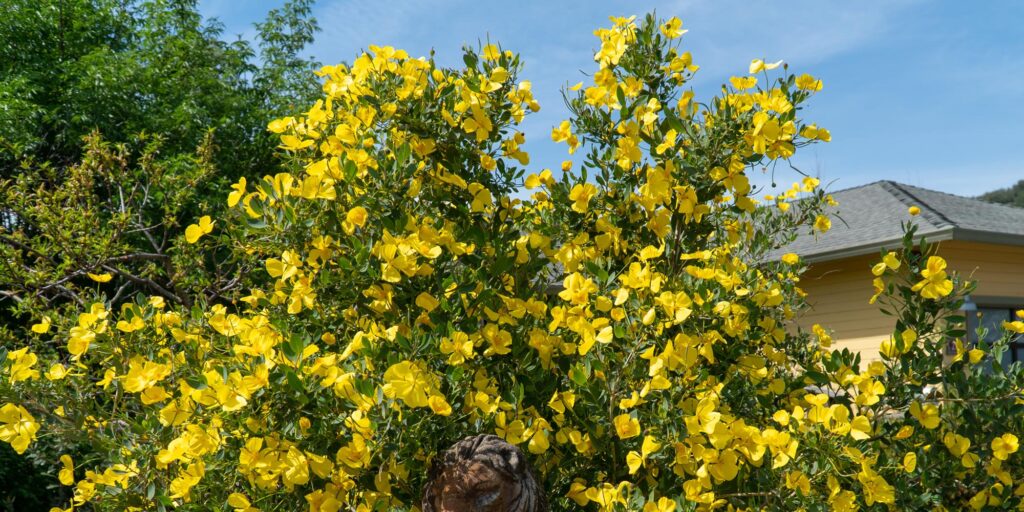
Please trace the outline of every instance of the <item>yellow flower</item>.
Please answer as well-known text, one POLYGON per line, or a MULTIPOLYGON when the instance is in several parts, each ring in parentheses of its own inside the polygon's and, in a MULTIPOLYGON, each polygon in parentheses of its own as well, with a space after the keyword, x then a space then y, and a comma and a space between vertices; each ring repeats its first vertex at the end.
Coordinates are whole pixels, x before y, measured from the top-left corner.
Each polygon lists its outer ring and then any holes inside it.
POLYGON ((879 354, 880 352, 884 358, 890 359, 900 354, 901 352, 894 338, 890 336, 890 337, 882 341, 882 345, 879 349, 879 354))
POLYGON ((874 265, 871 270, 872 274, 877 277, 882 275, 886 270, 886 266, 884 262, 879 262, 874 265))
POLYGON ((940 423, 939 411, 936 405, 932 404, 926 404, 922 406, 919 401, 914 400, 910 407, 910 412, 913 417, 927 429, 934 429, 938 427, 940 423))
POLYGON ((781 259, 782 262, 788 265, 794 265, 798 264, 800 259, 798 255, 794 253, 787 253, 782 256, 781 259))
POLYGON ((571 129, 570 121, 566 120, 563 120, 558 127, 552 129, 551 136, 552 141, 556 143, 566 141, 572 136, 571 129))
POLYGON ((428 405, 434 413, 443 416, 449 416, 452 412, 451 406, 443 396, 439 395, 433 395, 428 398, 428 405))
POLYGON ((589 207, 589 203, 593 196, 597 193, 597 188, 587 182, 586 184, 577 184, 570 190, 569 199, 573 201, 572 210, 581 213, 585 213, 589 207))
POLYGON ((384 380, 383 393, 389 398, 397 398, 410 407, 429 407, 428 395, 437 394, 436 392, 438 378, 429 372, 422 363, 416 363, 407 360, 390 366, 384 373, 384 380))
POLYGON ((751 63, 748 70, 748 74, 754 74, 762 71, 771 70, 776 68, 783 64, 782 60, 772 63, 766 63, 761 59, 754 59, 751 63))
POLYGON ((11 403, 7 403, 0 408, 0 440, 10 444, 16 453, 23 454, 29 445, 33 441, 40 426, 26 409, 11 403))
POLYGON ((430 294, 426 292, 422 292, 417 296, 415 300, 415 304, 419 307, 427 311, 428 313, 432 311, 439 305, 439 301, 430 294))
POLYGON ((236 509, 240 509, 244 510, 249 508, 251 504, 247 497, 243 494, 239 493, 233 493, 228 496, 227 503, 230 506, 236 509))
POLYGON ((482 51, 482 55, 485 60, 491 61, 495 61, 499 59, 501 54, 500 50, 496 45, 492 44, 488 44, 483 47, 482 51))
POLYGON ((802 90, 815 92, 821 90, 823 86, 822 81, 808 74, 802 74, 801 76, 797 77, 795 82, 797 87, 802 90))
POLYGON ((112 274, 108 273, 99 274, 87 273, 87 276, 92 280, 99 283, 104 283, 109 282, 112 278, 112 274))
POLYGON ((912 206, 908 208, 908 213, 912 216, 916 216, 920 214, 921 212, 920 208, 916 206, 912 206))
POLYGON ((947 274, 944 269, 947 265, 944 259, 938 256, 930 256, 925 267, 921 272, 923 279, 912 287, 912 291, 920 292, 921 296, 927 299, 938 299, 949 295, 953 289, 953 284, 951 280, 947 278, 947 274))
POLYGON ((877 502, 879 503, 888 504, 894 503, 895 498, 894 493, 894 488, 889 484, 878 474, 865 467, 858 475, 858 479, 861 484, 866 504, 870 506, 877 502))
POLYGON ((67 368, 63 364, 59 363, 55 363, 48 369, 45 375, 46 379, 51 381, 60 380, 64 378, 67 374, 67 368))
POLYGON ((641 466, 645 465, 646 459, 653 453, 659 450, 661 446, 654 437, 649 435, 644 437, 641 449, 641 452, 631 451, 627 454, 627 465, 629 469, 629 474, 633 474, 637 472, 641 466))
POLYGON ((675 39, 689 31, 682 28, 682 21, 676 17, 672 17, 659 27, 661 33, 670 39, 675 39))
POLYGON ((550 169, 543 169, 540 175, 536 174, 531 174, 527 176, 524 182, 524 186, 528 189, 536 188, 544 184, 548 184, 553 182, 552 175, 550 169))
POLYGON ((204 235, 212 232, 214 223, 209 215, 200 217, 198 224, 192 224, 187 227, 185 233, 186 241, 191 244, 195 243, 204 235))
POLYGON ((814 224, 814 228, 819 231, 823 233, 828 232, 831 228, 831 221, 827 216, 823 215, 818 215, 815 220, 814 224))
POLYGON ((49 316, 44 316, 44 318, 38 323, 31 326, 32 331, 39 334, 43 334, 49 331, 51 324, 51 320, 49 316))
POLYGON ((58 474, 58 478, 61 484, 66 486, 70 486, 74 484, 74 466, 72 458, 68 455, 61 455, 60 460, 62 466, 58 474))
POLYGON ((227 200, 228 207, 233 208, 245 194, 246 186, 246 177, 241 177, 237 183, 230 186, 234 190, 229 193, 227 200))
POLYGON ((893 270, 898 270, 901 265, 901 263, 894 253, 891 252, 884 254, 882 262, 888 269, 893 270))
POLYGON ((960 456, 966 453, 972 443, 968 438, 948 431, 943 437, 943 443, 952 454, 956 456, 960 456))
POLYGON ((991 447, 995 458, 1004 461, 1008 459, 1009 455, 1018 451, 1018 438, 1009 432, 992 440, 991 447))
POLYGON ((268 125, 268 130, 275 134, 279 134, 284 132, 295 120, 293 117, 285 117, 287 118, 276 119, 271 121, 268 125))
POLYGON ((604 483, 597 487, 591 487, 586 490, 586 497, 599 505, 602 512, 609 512, 617 509, 616 504, 626 505, 624 493, 630 486, 629 482, 621 482, 616 486, 609 483, 604 483))
POLYGON ((661 497, 655 502, 647 502, 644 506, 643 512, 675 512, 678 506, 676 501, 666 497, 661 497))
POLYGON ((875 277, 872 282, 874 290, 874 294, 872 296, 869 300, 869 304, 874 304, 877 300, 880 295, 885 291, 885 285, 884 281, 880 277, 875 277))
POLYGON ((129 363, 129 370, 127 374, 122 377, 121 381, 125 391, 133 393, 140 393, 154 385, 165 378, 170 374, 171 370, 169 365, 162 364, 151 361, 141 356, 135 356, 129 363))
POLYGON ((628 439, 639 435, 641 431, 640 423, 637 419, 632 417, 628 414, 622 414, 615 417, 613 421, 617 434, 620 439, 628 439))
POLYGON ((570 486, 570 488, 566 495, 566 496, 574 501, 581 507, 586 506, 590 500, 586 495, 587 488, 585 482, 579 479, 575 479, 570 486))
POLYGON ((480 156, 480 161, 481 165, 485 170, 492 171, 496 169, 497 163, 495 159, 489 155, 481 153, 480 156))
POLYGON ((857 415, 850 424, 850 431, 849 433, 852 439, 861 440, 869 439, 872 429, 869 419, 863 415, 857 415))
POLYGON ((591 294, 597 292, 598 288, 596 284, 588 278, 578 272, 574 272, 565 278, 563 282, 563 290, 559 292, 559 297, 574 304, 583 305, 589 303, 589 298, 591 294))
POLYGON ((30 352, 28 346, 24 348, 7 353, 7 361, 9 365, 9 383, 14 383, 22 381, 26 381, 38 378, 40 374, 38 370, 34 368, 38 358, 35 353, 30 352))
POLYGON ((117 322, 116 327, 119 330, 126 333, 130 333, 136 331, 146 326, 141 316, 135 315, 129 320, 121 320, 117 322))
POLYGON ((368 213, 364 207, 360 206, 356 206, 348 211, 346 215, 346 222, 356 227, 363 227, 367 221, 368 213))
POLYGON ((1003 329, 1019 334, 1024 334, 1024 321, 1017 320, 1011 322, 1007 321, 1003 321, 1001 325, 1002 325, 1003 329))
POLYGON ((501 83, 507 80, 508 76, 508 71, 503 67, 499 66, 492 69, 491 74, 489 78, 492 82, 501 83))

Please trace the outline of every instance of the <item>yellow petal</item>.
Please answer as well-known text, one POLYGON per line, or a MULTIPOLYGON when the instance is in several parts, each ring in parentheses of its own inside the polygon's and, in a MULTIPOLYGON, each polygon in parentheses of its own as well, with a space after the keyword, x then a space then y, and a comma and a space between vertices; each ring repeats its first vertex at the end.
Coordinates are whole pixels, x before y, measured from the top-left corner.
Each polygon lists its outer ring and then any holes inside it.
POLYGON ((422 292, 424 293, 419 294, 415 300, 416 305, 425 310, 429 313, 435 309, 439 304, 439 303, 433 296, 426 292, 422 292))
POLYGON ((186 228, 185 235, 186 241, 191 244, 195 244, 203 234, 202 230, 199 226, 195 224, 191 224, 186 228))
POLYGON ((242 494, 238 493, 232 493, 228 498, 227 502, 229 506, 240 509, 244 509, 249 508, 251 504, 247 497, 242 494))
POLYGON ((906 472, 909 473, 913 472, 916 468, 917 460, 916 454, 912 452, 908 452, 905 456, 903 460, 903 467, 906 472))
POLYGON ((87 276, 94 281, 101 283, 105 283, 110 281, 112 279, 112 275, 109 273, 99 274, 87 273, 87 276))
POLYGON ((36 333, 42 334, 48 332, 51 325, 51 320, 49 316, 45 316, 42 321, 36 324, 32 325, 31 330, 36 333))
POLYGON ((633 474, 636 473, 643 463, 643 459, 640 454, 635 451, 630 451, 627 455, 627 465, 629 469, 629 474, 633 474))

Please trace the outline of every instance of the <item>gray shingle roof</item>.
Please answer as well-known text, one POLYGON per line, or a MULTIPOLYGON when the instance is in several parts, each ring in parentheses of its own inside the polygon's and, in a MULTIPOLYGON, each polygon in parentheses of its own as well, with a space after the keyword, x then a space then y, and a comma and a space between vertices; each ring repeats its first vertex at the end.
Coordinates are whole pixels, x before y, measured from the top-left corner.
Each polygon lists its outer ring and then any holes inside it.
POLYGON ((911 219, 907 208, 918 205, 922 212, 914 221, 919 227, 918 233, 931 241, 948 240, 960 240, 1024 246, 1024 208, 1006 206, 888 181, 880 181, 857 187, 834 192, 833 196, 839 204, 833 211, 836 216, 829 232, 816 236, 803 234, 779 252, 795 252, 810 261, 823 261, 877 252, 882 247, 891 246, 902 238, 901 222, 911 219))

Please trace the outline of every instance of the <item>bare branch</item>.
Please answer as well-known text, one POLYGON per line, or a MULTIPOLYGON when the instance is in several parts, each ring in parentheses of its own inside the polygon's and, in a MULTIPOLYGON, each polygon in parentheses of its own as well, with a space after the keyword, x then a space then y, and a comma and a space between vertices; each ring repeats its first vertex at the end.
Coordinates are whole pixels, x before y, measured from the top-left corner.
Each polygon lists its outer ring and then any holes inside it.
POLYGON ((129 288, 132 283, 130 282, 126 282, 120 286, 113 297, 110 300, 111 304, 116 304, 121 297, 124 293, 129 288))
POLYGON ((108 258, 103 261, 100 265, 105 265, 115 263, 119 263, 128 261, 143 260, 153 260, 162 261, 171 259, 167 255, 155 253, 135 253, 108 258))
POLYGON ((115 273, 137 284, 143 285, 151 289, 157 293, 173 301, 187 305, 191 304, 186 298, 175 294, 150 279, 139 277, 120 269, 106 265, 101 266, 106 270, 115 273))

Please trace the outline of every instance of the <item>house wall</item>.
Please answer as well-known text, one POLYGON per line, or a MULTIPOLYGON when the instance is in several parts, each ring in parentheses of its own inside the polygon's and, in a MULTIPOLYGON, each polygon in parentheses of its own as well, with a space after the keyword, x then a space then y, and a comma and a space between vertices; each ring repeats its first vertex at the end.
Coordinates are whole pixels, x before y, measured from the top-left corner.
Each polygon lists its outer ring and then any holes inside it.
POLYGON ((1017 305, 1024 305, 1024 247, 954 241, 947 241, 941 245, 939 254, 947 260, 950 269, 956 270, 965 277, 970 276, 979 283, 973 295, 979 304, 984 305, 984 298, 1022 299, 1017 305))
MULTIPOLYGON (((806 330, 816 323, 833 330, 834 346, 861 352, 863 364, 878 359, 881 342, 890 336, 895 323, 893 319, 879 312, 878 306, 867 303, 873 294, 871 266, 878 261, 878 255, 869 255, 813 264, 803 276, 800 284, 806 292, 810 309, 798 317, 798 324, 806 330)), ((938 254, 947 260, 949 270, 955 270, 965 277, 970 276, 979 284, 972 296, 979 305, 1024 306, 1024 247, 956 241, 946 241, 939 244, 938 254)))
POLYGON ((873 293, 871 267, 878 257, 874 255, 816 263, 810 266, 801 279, 800 285, 807 294, 807 300, 810 307, 798 318, 798 324, 805 329, 810 329, 812 325, 818 324, 833 331, 834 349, 848 348, 852 351, 860 352, 864 363, 878 359, 878 351, 882 341, 890 335, 894 324, 891 318, 880 313, 877 306, 868 303, 873 293))

